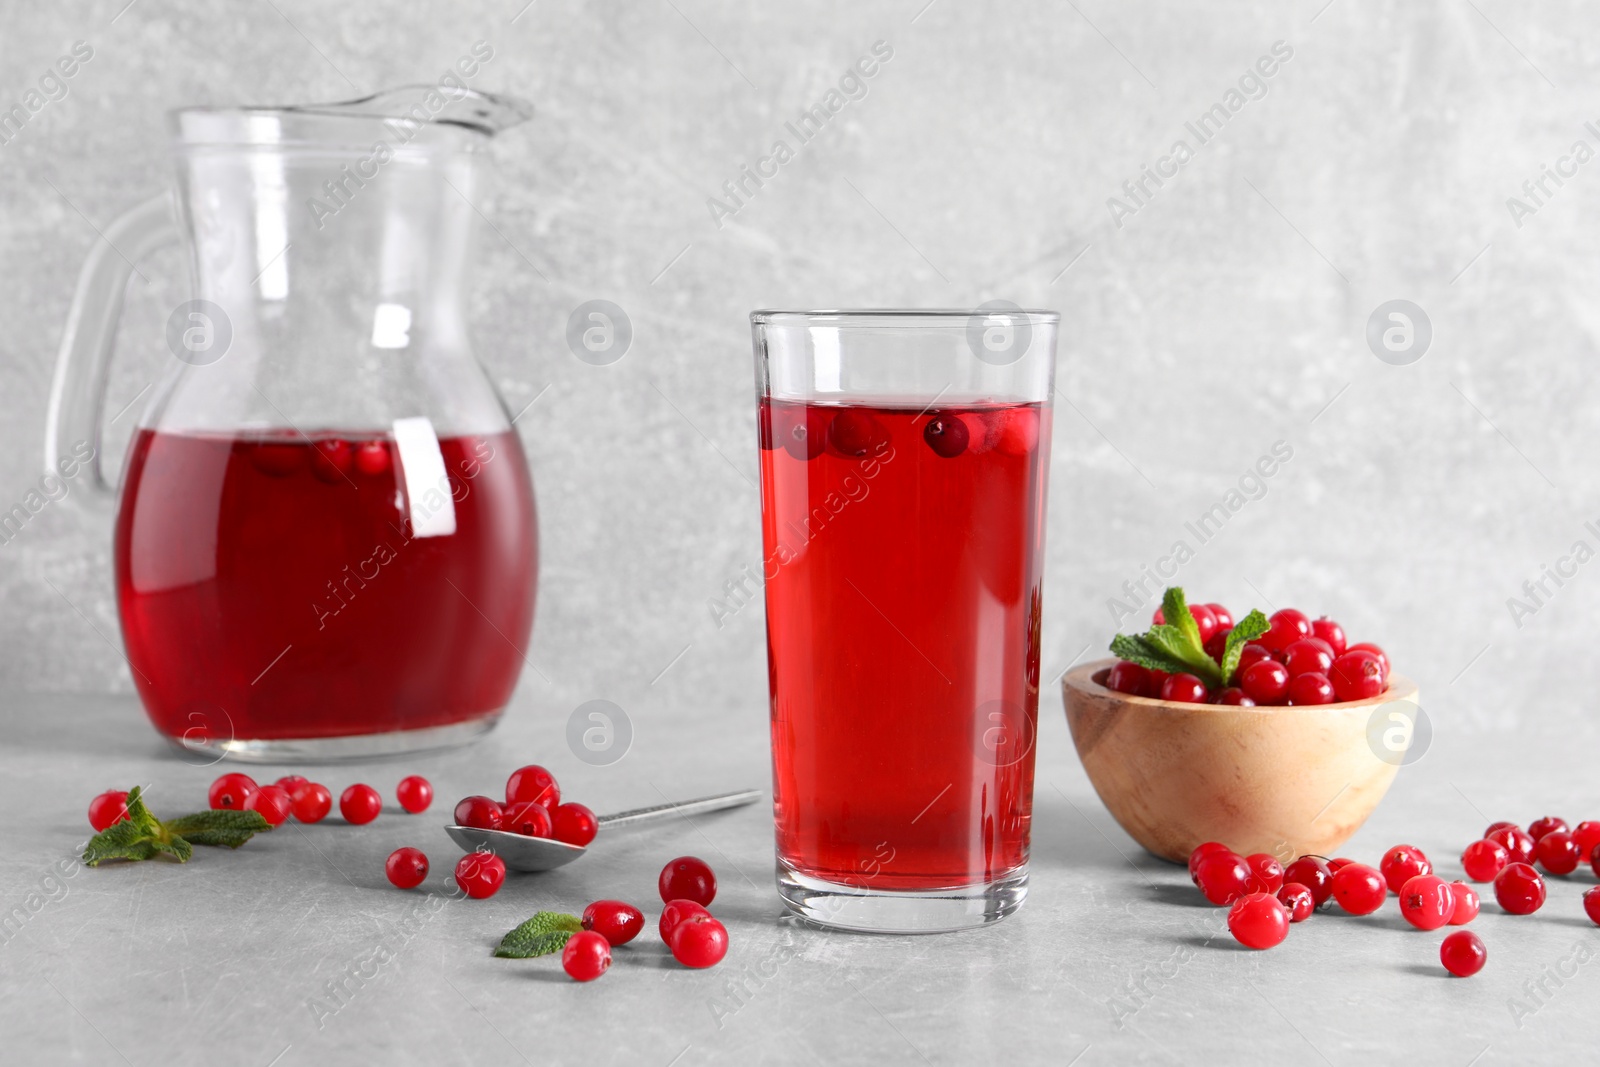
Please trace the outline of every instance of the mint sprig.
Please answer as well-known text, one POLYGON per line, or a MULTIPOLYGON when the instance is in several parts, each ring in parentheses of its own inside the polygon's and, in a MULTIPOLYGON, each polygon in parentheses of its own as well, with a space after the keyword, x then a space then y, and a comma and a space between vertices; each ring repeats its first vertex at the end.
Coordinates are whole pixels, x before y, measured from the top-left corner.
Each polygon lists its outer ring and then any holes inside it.
POLYGON ((540 911, 505 935, 493 954, 497 957, 518 959, 538 957, 561 951, 571 936, 582 929, 579 918, 570 914, 540 911))
POLYGON ((1242 619, 1238 621, 1225 639, 1224 654, 1221 663, 1221 673, 1230 685, 1234 683, 1234 679, 1243 650, 1247 643, 1265 634, 1270 628, 1269 619, 1259 610, 1254 609, 1242 619))
POLYGON ((107 860, 143 861, 166 855, 185 863, 191 858, 194 844, 237 848, 256 833, 273 829, 259 812, 236 810, 210 810, 165 821, 156 819, 143 803, 141 787, 136 786, 129 790, 126 804, 130 818, 114 824, 90 839, 82 857, 86 866, 95 867, 107 860))
POLYGON ((1209 690, 1232 684, 1245 645, 1268 632, 1270 624, 1263 612, 1255 609, 1236 623, 1225 640, 1223 656, 1220 665, 1202 646, 1199 629, 1180 586, 1165 589, 1162 605, 1163 624, 1155 624, 1143 635, 1116 634, 1109 649, 1121 659, 1170 674, 1187 673, 1198 676, 1209 690))

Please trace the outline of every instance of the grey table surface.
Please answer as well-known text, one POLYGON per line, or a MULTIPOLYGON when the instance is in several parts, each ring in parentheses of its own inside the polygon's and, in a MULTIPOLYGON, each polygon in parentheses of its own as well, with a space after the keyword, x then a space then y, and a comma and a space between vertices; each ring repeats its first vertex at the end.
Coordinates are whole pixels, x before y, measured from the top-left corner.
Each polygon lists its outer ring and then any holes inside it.
MULTIPOLYGON (((233 853, 202 849, 188 866, 154 862, 86 870, 72 860, 87 835, 85 803, 99 789, 145 783, 158 813, 199 808, 217 768, 164 750, 132 698, 13 695, 0 718, 0 793, 8 842, 0 866, 0 1026, 8 1062, 319 1064, 918 1062, 1215 1062, 1263 1052, 1297 1063, 1433 1062, 1483 1065, 1524 1061, 1531 1051, 1592 1051, 1600 933, 1580 908, 1591 873, 1552 880, 1549 904, 1534 917, 1508 917, 1490 900, 1473 927, 1490 946, 1487 969, 1470 981, 1445 977, 1436 956, 1442 935, 1409 930, 1392 904, 1372 918, 1317 913, 1275 951, 1250 953, 1231 942, 1221 910, 1203 906, 1182 869, 1147 856, 1110 819, 1078 766, 1057 697, 1041 707, 1031 893, 1019 914, 986 930, 920 937, 864 936, 814 929, 785 918, 772 884, 773 838, 766 805, 613 834, 576 865, 543 875, 516 876, 490 901, 446 900, 443 888, 456 853, 442 830, 453 797, 495 789, 512 766, 538 759, 559 773, 566 794, 606 811, 769 782, 763 709, 728 713, 717 731, 634 724, 649 741, 609 768, 583 766, 564 750, 564 717, 521 702, 488 740, 454 752, 311 771, 336 791, 356 780, 378 785, 389 804, 370 826, 289 824, 233 853), (554 958, 509 962, 490 955, 503 932, 541 907, 572 911, 609 896, 644 906, 652 925, 596 984, 571 983, 554 958), (731 931, 732 951, 718 968, 694 973, 676 966, 653 931, 656 872, 669 857, 700 854, 722 879, 714 909, 731 931), (402 843, 423 847, 435 866, 422 890, 401 893, 384 881, 383 858, 402 843), (433 810, 413 817, 393 806, 393 782, 413 771, 429 775, 438 791, 433 810)), ((1559 731, 1475 736, 1453 747, 1448 736, 1400 774, 1387 800, 1342 853, 1370 861, 1400 840, 1428 849, 1444 873, 1459 877, 1459 849, 1491 819, 1599 815, 1587 769, 1596 738, 1582 723, 1559 731)))

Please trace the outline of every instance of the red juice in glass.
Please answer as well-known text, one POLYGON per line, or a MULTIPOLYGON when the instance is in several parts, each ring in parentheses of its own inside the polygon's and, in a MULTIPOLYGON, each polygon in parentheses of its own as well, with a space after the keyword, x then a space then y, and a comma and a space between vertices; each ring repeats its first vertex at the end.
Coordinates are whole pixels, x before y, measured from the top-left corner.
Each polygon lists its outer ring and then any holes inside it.
POLYGON ((531 484, 515 432, 437 438, 438 484, 424 488, 406 484, 398 441, 388 433, 176 432, 140 429, 130 449, 113 551, 122 630, 135 683, 156 729, 187 746, 247 749, 251 742, 309 741, 446 728, 494 718, 507 703, 523 663, 534 610, 537 538, 531 484))
POLYGON ((764 396, 760 402, 762 521, 774 778, 774 804, 780 890, 792 908, 822 923, 868 929, 944 929, 998 919, 1019 905, 1026 885, 1039 681, 1042 542, 1051 412, 1045 400, 1003 398, 931 403, 764 396))

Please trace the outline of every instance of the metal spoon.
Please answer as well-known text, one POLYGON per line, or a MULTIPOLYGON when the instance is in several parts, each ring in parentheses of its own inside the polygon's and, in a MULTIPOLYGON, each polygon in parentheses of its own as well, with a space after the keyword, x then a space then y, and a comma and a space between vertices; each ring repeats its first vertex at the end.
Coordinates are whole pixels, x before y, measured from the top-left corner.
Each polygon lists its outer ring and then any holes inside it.
MULTIPOLYGON (((487 830, 448 824, 444 829, 465 852, 487 849, 500 857, 509 869, 525 872, 547 871, 566 865, 584 854, 587 848, 545 838, 534 838, 507 831, 487 830)), ((598 827, 603 830, 613 827, 666 818, 673 815, 682 816, 715 811, 749 804, 761 798, 762 790, 751 789, 684 801, 666 803, 597 817, 598 827)))

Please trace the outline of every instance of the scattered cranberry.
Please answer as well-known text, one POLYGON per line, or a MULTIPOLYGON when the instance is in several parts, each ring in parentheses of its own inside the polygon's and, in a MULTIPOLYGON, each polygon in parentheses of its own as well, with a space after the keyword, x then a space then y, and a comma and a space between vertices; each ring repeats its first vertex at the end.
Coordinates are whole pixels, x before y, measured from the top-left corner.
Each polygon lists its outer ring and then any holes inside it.
POLYGON ((630 942, 641 932, 645 919, 639 909, 622 901, 610 900, 601 900, 591 903, 585 910, 581 919, 582 928, 587 931, 591 930, 603 936, 611 946, 616 947, 630 942))
POLYGON ((1248 696, 1261 705, 1281 705, 1287 697, 1290 678, 1287 669, 1281 664, 1269 658, 1254 663, 1239 674, 1240 686, 1248 696))
POLYGON ((292 801, 290 795, 280 786, 274 784, 260 787, 248 797, 244 805, 245 809, 255 811, 262 815, 270 826, 277 827, 287 820, 292 811, 292 801))
POLYGON ((505 866, 503 861, 495 854, 475 851, 462 856, 455 868, 455 878, 459 887, 471 898, 482 899, 492 896, 500 889, 505 877, 505 866))
POLYGON ((1198 865, 1200 860, 1213 853, 1227 853, 1232 852, 1223 843, 1212 841, 1208 841, 1197 846, 1192 850, 1188 859, 1188 867, 1191 879, 1195 879, 1198 865))
POLYGON ((1248 893, 1251 874, 1250 869, 1244 858, 1230 852, 1222 853, 1213 853, 1202 858, 1196 868, 1195 882, 1208 901, 1217 906, 1227 906, 1248 893))
POLYGON ((658 884, 661 899, 665 902, 682 899, 691 900, 708 907, 716 895, 717 885, 715 875, 705 862, 695 857, 680 857, 666 864, 659 875, 658 884))
POLYGON ((1454 898, 1454 907, 1449 921, 1450 925, 1465 925, 1473 921, 1479 913, 1481 905, 1480 898, 1476 890, 1464 882, 1457 881, 1450 884, 1454 898))
POLYGON ((453 815, 456 825, 484 830, 501 830, 504 818, 504 812, 500 804, 485 796, 477 795, 466 797, 456 804, 453 815))
POLYGON ((1579 823, 1572 831, 1572 836, 1579 849, 1580 858, 1584 859, 1592 856, 1596 845, 1600 845, 1600 821, 1585 821, 1579 823))
POLYGON ((1314 673, 1326 676, 1335 661, 1333 655, 1327 651, 1325 643, 1315 639, 1301 639, 1290 644, 1285 651, 1284 662, 1292 678, 1301 674, 1314 673))
POLYGON ((356 447, 354 455, 354 466, 362 474, 372 476, 382 474, 390 468, 391 462, 388 444, 383 440, 370 440, 363 442, 356 447))
POLYGON ((1283 904, 1273 895, 1263 892, 1243 896, 1233 904, 1228 915, 1228 926, 1235 939, 1247 947, 1260 950, 1269 949, 1281 943, 1287 935, 1290 917, 1283 904))
POLYGON ((1333 858, 1326 861, 1330 874, 1336 873, 1338 869, 1356 862, 1355 860, 1348 858, 1341 857, 1339 858, 1333 858))
POLYGON ((1500 844, 1505 848, 1512 863, 1533 864, 1535 857, 1535 843, 1531 837, 1519 828, 1513 826, 1499 828, 1486 835, 1487 838, 1500 844))
POLYGON ((514 771, 507 780, 505 794, 507 805, 522 802, 538 803, 549 810, 560 804, 560 788, 554 776, 542 766, 528 765, 514 771))
POLYGON ((1396 845, 1385 854, 1380 862, 1380 869, 1390 890, 1398 893, 1409 880, 1417 876, 1433 874, 1433 866, 1422 850, 1410 845, 1396 845))
POLYGON ((419 849, 412 847, 402 847, 391 853, 386 862, 385 869, 388 880, 397 887, 403 889, 413 889, 425 880, 429 870, 429 863, 425 854, 419 849))
POLYGON ((1548 872, 1555 875, 1565 875, 1573 873, 1578 867, 1581 857, 1579 847, 1571 834, 1564 830, 1554 830, 1536 838, 1536 855, 1538 862, 1548 872))
POLYGON ((669 946, 673 956, 679 963, 692 968, 705 968, 715 965, 723 959, 728 949, 728 934, 723 924, 708 914, 696 914, 685 917, 674 926, 669 937, 669 946))
POLYGON ((1249 889, 1253 893, 1275 894, 1284 884, 1284 868, 1273 856, 1263 853, 1257 853, 1246 857, 1246 863, 1250 871, 1249 889))
POLYGON ((406 812, 416 814, 426 811, 431 804, 433 797, 433 790, 430 782, 422 776, 413 775, 401 779, 396 788, 397 800, 406 812))
POLYGON ((542 805, 532 802, 521 802, 508 805, 504 810, 500 829, 525 836, 537 838, 548 838, 552 836, 553 823, 549 812, 542 805))
POLYGON ((93 798, 88 808, 88 819, 92 827, 98 834, 116 823, 130 819, 126 803, 128 795, 126 791, 111 790, 100 794, 93 798))
POLYGON ((1338 623, 1325 616, 1311 622, 1314 636, 1326 642, 1335 658, 1343 654, 1347 649, 1347 640, 1345 632, 1338 623))
POLYGON ((598 821, 591 809, 581 804, 571 802, 558 806, 552 814, 553 824, 553 835, 555 839, 571 845, 586 846, 594 840, 598 830, 598 821))
POLYGON ((1597 876, 1600 876, 1600 845, 1597 845, 1592 851, 1590 857, 1591 866, 1597 876))
POLYGON ((1493 880, 1510 861, 1507 849, 1496 841, 1485 839, 1470 843, 1462 853, 1461 863, 1468 877, 1477 882, 1488 882, 1493 880))
POLYGON ((1285 652, 1289 645, 1303 638, 1312 636, 1313 632, 1311 621, 1304 613, 1291 608, 1275 611, 1269 618, 1269 629, 1259 640, 1270 652, 1277 653, 1285 652))
POLYGON ((1190 703, 1205 703, 1207 691, 1204 683, 1196 676, 1186 673, 1170 674, 1162 685, 1161 700, 1190 703))
POLYGON ((1106 687, 1114 691, 1130 695, 1143 696, 1151 695, 1148 673, 1141 665, 1119 660, 1107 673, 1106 687))
POLYGON ((1354 863, 1340 868, 1332 877, 1332 890, 1334 898, 1345 911, 1353 915, 1368 915, 1378 910, 1387 898, 1388 890, 1381 872, 1364 864, 1354 863))
POLYGON ((658 933, 662 940, 670 944, 670 935, 678 923, 693 915, 710 915, 704 906, 694 901, 680 899, 667 902, 658 921, 658 933))
POLYGON ((1220 630, 1230 630, 1235 626, 1235 621, 1231 613, 1222 605, 1215 602, 1205 605, 1212 613, 1220 630))
POLYGON ((1386 683, 1391 672, 1391 665, 1387 654, 1376 644, 1364 642, 1348 646, 1345 653, 1360 651, 1369 653, 1376 657, 1381 664, 1383 681, 1386 683))
POLYGON ((1453 890, 1450 884, 1433 874, 1419 874, 1406 881, 1399 891, 1399 902, 1402 915, 1413 927, 1426 931, 1436 930, 1449 923, 1454 916, 1456 904, 1453 890))
POLYGON ((1197 626, 1202 646, 1218 632, 1218 624, 1214 613, 1206 605, 1189 605, 1189 611, 1197 626))
POLYGON ((1549 833, 1556 832, 1569 832, 1570 828, 1565 821, 1557 817, 1543 817, 1533 822, 1527 829, 1528 834, 1537 842, 1549 833))
POLYGON ((247 799, 258 787, 254 779, 242 773, 228 773, 222 775, 213 782, 208 793, 210 808, 215 809, 225 809, 242 810, 247 799))
POLYGON ((600 934, 585 930, 573 934, 568 940, 562 952, 562 965, 567 974, 575 980, 581 982, 591 981, 604 974, 611 964, 610 943, 600 934))
POLYGON ((1449 973, 1458 977, 1469 977, 1479 972, 1485 964, 1487 957, 1486 947, 1480 938, 1470 931, 1462 930, 1451 934, 1443 940, 1440 950, 1441 963, 1449 973))
POLYGON ((1584 908, 1589 919, 1600 926, 1600 886, 1595 886, 1586 891, 1583 897, 1584 908))
POLYGON ((359 783, 350 786, 342 793, 339 802, 340 812, 347 822, 356 825, 363 825, 376 819, 382 808, 381 798, 377 790, 369 785, 359 783))
POLYGON ((276 780, 274 784, 282 788, 292 797, 296 789, 303 785, 308 784, 309 780, 303 776, 297 775, 286 775, 276 780))
POLYGON ((1335 690, 1329 678, 1322 673, 1310 672, 1291 677, 1288 689, 1289 704, 1297 706, 1310 706, 1335 703, 1335 690))
POLYGON ((1300 923, 1311 915, 1315 908, 1315 903, 1311 890, 1299 883, 1290 883, 1282 886, 1277 892, 1277 898, 1287 911, 1290 923, 1300 923))
POLYGON ((1352 649, 1335 659, 1330 677, 1340 703, 1375 698, 1384 691, 1386 675, 1378 658, 1367 650, 1352 649))
POLYGON ((1252 707, 1256 705, 1256 701, 1247 695, 1240 687, 1229 687, 1220 691, 1212 701, 1213 704, 1220 705, 1252 707))
POLYGON ((1519 828, 1518 823, 1507 821, 1498 821, 1491 824, 1484 832, 1484 837, 1487 838, 1496 831, 1505 828, 1519 828))
POLYGON ((945 458, 953 458, 961 454, 967 447, 969 434, 966 424, 958 417, 949 413, 941 413, 933 416, 924 427, 923 435, 926 443, 939 456, 945 458))
POLYGON ((291 794, 292 808, 295 819, 302 823, 309 824, 320 822, 330 812, 332 805, 331 792, 323 785, 318 783, 309 782, 296 788, 291 794))
POLYGON ((1507 912, 1517 915, 1531 914, 1542 906, 1546 898, 1546 888, 1542 877, 1528 863, 1512 862, 1498 875, 1494 883, 1496 899, 1507 912))
POLYGON ((1315 907, 1320 907, 1331 896, 1333 873, 1325 860, 1315 856, 1302 856, 1290 864, 1285 870, 1285 885, 1299 884, 1305 886, 1312 894, 1315 907))

